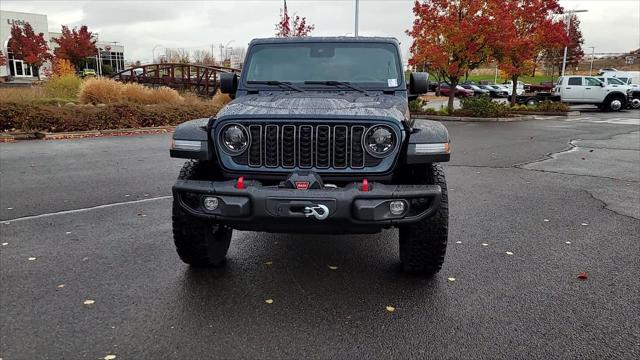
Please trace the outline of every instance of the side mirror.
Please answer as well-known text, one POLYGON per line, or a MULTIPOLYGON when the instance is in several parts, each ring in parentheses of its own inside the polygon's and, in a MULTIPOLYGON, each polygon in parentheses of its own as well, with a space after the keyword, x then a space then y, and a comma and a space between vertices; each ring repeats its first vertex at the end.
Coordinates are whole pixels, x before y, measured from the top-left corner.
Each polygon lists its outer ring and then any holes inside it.
POLYGON ((238 85, 238 76, 234 73, 220 73, 220 91, 225 94, 233 94, 237 91, 238 85))
POLYGON ((410 74, 409 92, 413 95, 418 95, 427 93, 429 89, 429 79, 428 81, 429 74, 425 72, 414 72, 410 74))
POLYGON ((601 87, 605 87, 607 85, 605 83, 601 82, 600 85, 601 87))

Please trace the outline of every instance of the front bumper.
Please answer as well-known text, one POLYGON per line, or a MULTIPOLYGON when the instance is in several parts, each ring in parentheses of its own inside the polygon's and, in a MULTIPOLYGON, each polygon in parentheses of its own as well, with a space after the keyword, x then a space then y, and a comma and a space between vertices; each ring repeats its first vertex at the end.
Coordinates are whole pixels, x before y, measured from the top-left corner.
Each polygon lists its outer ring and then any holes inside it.
POLYGON ((376 232, 383 228, 416 222, 433 214, 440 204, 441 187, 437 185, 387 185, 380 183, 369 183, 369 191, 363 191, 360 183, 351 183, 341 188, 332 188, 301 190, 271 186, 264 186, 258 181, 247 181, 244 189, 237 188, 235 180, 223 181, 179 180, 173 187, 173 197, 179 207, 192 216, 206 219, 215 220, 240 230, 276 232, 366 233, 376 232), (317 207, 321 205, 327 208, 329 213, 325 219, 320 220, 305 212, 306 207, 317 207), (391 201, 405 201, 405 212, 394 216, 389 209, 391 201), (206 210, 202 202, 206 196, 215 196, 218 201, 218 207, 214 210, 206 210))

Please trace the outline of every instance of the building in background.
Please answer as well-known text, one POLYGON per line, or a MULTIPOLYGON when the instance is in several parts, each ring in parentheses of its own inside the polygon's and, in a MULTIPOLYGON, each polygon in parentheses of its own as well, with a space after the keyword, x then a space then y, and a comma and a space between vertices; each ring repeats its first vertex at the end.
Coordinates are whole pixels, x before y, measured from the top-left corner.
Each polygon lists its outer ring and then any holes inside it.
MULTIPOLYGON (((43 33, 45 39, 48 43, 51 53, 58 46, 52 39, 62 36, 60 32, 52 31, 50 33, 48 26, 47 15, 39 14, 0 10, 0 49, 7 58, 7 64, 4 66, 0 66, 0 78, 7 78, 10 80, 36 80, 39 72, 42 76, 51 66, 50 62, 47 62, 39 69, 26 64, 20 59, 16 57, 8 46, 9 40, 11 36, 11 28, 14 24, 19 26, 23 26, 28 22, 33 28, 35 33, 43 33)), ((124 69, 124 46, 117 42, 99 41, 95 43, 99 53, 96 56, 87 58, 85 62, 85 68, 94 70, 99 74, 103 73, 106 75, 120 71, 124 69)), ((79 71, 84 69, 76 69, 79 71)))
POLYGON ((37 78, 38 73, 42 73, 52 65, 50 63, 46 63, 39 69, 28 65, 20 59, 16 57, 8 45, 11 34, 11 29, 13 25, 24 26, 27 22, 31 25, 35 33, 43 33, 46 41, 50 42, 50 38, 48 28, 47 16, 42 14, 37 14, 0 10, 0 48, 7 60, 6 66, 0 66, 0 77, 8 77, 20 79, 32 79, 37 78))

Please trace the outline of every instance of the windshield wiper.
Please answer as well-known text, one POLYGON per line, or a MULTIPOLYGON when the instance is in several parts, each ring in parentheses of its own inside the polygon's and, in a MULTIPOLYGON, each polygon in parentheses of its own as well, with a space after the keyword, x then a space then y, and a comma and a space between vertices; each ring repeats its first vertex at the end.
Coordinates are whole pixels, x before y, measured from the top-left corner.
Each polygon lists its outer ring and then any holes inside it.
POLYGON ((304 81, 304 84, 307 84, 311 85, 316 84, 332 86, 343 86, 366 94, 368 93, 366 90, 351 84, 350 82, 340 81, 330 80, 326 80, 324 81, 304 81))
POLYGON ((305 90, 297 86, 296 86, 289 82, 286 82, 274 80, 270 80, 266 81, 247 81, 247 84, 257 84, 270 85, 281 86, 300 92, 305 92, 305 90))

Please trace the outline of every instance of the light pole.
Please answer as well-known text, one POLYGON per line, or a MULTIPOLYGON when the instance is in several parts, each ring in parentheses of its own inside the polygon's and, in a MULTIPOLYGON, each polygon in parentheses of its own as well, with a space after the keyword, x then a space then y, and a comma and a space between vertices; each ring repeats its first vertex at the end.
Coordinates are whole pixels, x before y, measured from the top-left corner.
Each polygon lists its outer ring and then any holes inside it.
POLYGON ((588 48, 592 48, 591 59, 589 75, 590 77, 592 74, 594 59, 595 48, 596 47, 592 46, 588 48))
MULTIPOLYGON (((568 18, 567 23, 567 35, 569 36, 571 20, 572 16, 576 13, 579 13, 588 12, 588 10, 570 10, 565 13, 565 14, 568 18)), ((565 76, 566 63, 567 57, 568 45, 564 47, 564 51, 562 69, 562 76, 565 76)))
POLYGON ((355 0, 355 23, 354 36, 357 37, 358 37, 358 33, 359 17, 359 0, 355 0))
POLYGON ((163 45, 158 44, 154 46, 152 50, 152 63, 155 63, 155 50, 157 47, 161 47, 163 45))
POLYGON ((225 50, 225 59, 223 60, 227 60, 228 56, 228 48, 231 43, 235 41, 236 40, 232 40, 228 41, 224 48, 225 50))

